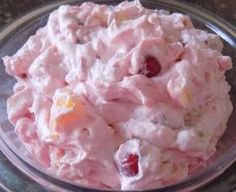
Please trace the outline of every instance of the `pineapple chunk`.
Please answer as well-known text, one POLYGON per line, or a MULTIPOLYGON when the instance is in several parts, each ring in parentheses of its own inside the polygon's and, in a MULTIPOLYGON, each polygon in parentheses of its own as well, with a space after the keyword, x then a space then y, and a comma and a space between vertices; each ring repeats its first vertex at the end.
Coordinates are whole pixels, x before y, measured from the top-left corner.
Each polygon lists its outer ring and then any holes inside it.
POLYGON ((77 124, 81 119, 85 117, 86 114, 84 105, 83 104, 81 100, 78 96, 72 96, 71 95, 64 97, 60 97, 57 99, 56 100, 55 104, 53 107, 56 112, 56 114, 52 114, 51 119, 51 127, 55 130, 57 130, 63 127, 63 128, 70 127, 73 125, 77 124))

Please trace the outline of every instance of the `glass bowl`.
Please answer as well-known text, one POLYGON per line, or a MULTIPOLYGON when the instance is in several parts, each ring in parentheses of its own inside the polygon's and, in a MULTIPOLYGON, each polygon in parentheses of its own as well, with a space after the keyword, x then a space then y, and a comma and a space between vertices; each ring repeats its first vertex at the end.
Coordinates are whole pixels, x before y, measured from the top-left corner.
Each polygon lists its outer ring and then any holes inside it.
MULTIPOLYGON (((55 191, 111 191, 113 190, 98 189, 94 189, 84 186, 82 186, 65 179, 58 178, 47 171, 44 167, 34 160, 21 143, 14 131, 14 127, 8 121, 6 110, 6 100, 12 93, 12 88, 15 82, 13 78, 7 75, 4 68, 2 60, 0 60, 1 63, 0 68, 0 114, 0 148, 2 151, 15 166, 32 179, 47 189, 55 191)), ((232 87, 230 93, 234 108, 233 112, 229 120, 226 132, 224 134, 221 138, 217 146, 217 150, 213 157, 208 162, 206 166, 196 171, 186 179, 178 183, 158 189, 149 189, 157 192, 166 191, 170 192, 177 191, 191 191, 205 184, 219 175, 233 163, 236 159, 236 85, 236 65, 227 73, 227 79, 232 87)), ((146 0, 141 2, 147 8, 155 9, 155 8, 168 10, 172 12, 179 12, 190 15, 195 27, 216 33, 221 37, 225 45, 223 53, 231 56, 234 64, 236 64, 236 39, 235 28, 218 17, 201 10, 197 7, 176 1, 170 0, 146 0)), ((20 18, 13 22, 0 32, 0 58, 6 55, 13 55, 26 41, 29 37, 35 33, 37 29, 45 25, 50 12, 62 4, 73 4, 80 3, 83 1, 75 0, 69 0, 50 4, 35 10, 20 18)), ((94 0, 95 3, 115 5, 121 1, 115 0, 94 0)))

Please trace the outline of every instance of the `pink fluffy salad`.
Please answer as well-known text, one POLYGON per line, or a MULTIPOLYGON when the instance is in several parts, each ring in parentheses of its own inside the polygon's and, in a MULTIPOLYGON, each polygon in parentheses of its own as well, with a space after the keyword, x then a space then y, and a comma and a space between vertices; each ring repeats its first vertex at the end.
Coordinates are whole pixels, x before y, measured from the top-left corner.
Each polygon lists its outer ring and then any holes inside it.
POLYGON ((225 80, 225 71, 230 69, 232 65, 230 57, 221 55, 223 45, 218 36, 195 28, 188 16, 178 13, 171 13, 161 10, 153 10, 145 8, 137 1, 123 2, 116 6, 98 5, 89 1, 77 6, 63 5, 51 13, 46 26, 38 30, 15 55, 3 57, 7 73, 17 79, 14 89, 14 93, 8 100, 7 104, 9 120, 14 126, 19 138, 29 152, 52 173, 56 176, 68 179, 82 185, 87 185, 91 187, 130 190, 160 187, 177 182, 187 177, 197 168, 202 165, 216 152, 216 144, 226 128, 226 124, 232 110, 232 106, 229 95, 230 86, 225 80))

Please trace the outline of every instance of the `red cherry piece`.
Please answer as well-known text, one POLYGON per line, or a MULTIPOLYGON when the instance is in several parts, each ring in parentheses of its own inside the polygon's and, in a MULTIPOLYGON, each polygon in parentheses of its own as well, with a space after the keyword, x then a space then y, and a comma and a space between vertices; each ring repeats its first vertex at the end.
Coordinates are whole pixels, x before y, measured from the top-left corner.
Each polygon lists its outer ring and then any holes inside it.
POLYGON ((138 174, 138 162, 139 158, 138 155, 134 154, 129 154, 127 158, 126 158, 121 162, 120 169, 121 173, 127 176, 136 176, 134 175, 138 174))
POLYGON ((25 73, 18 74, 19 77, 23 79, 26 79, 27 78, 27 74, 26 73, 25 73))
POLYGON ((161 66, 159 62, 155 57, 151 56, 147 56, 144 63, 144 69, 142 73, 146 76, 150 78, 151 77, 155 76, 160 73, 161 69, 161 66))

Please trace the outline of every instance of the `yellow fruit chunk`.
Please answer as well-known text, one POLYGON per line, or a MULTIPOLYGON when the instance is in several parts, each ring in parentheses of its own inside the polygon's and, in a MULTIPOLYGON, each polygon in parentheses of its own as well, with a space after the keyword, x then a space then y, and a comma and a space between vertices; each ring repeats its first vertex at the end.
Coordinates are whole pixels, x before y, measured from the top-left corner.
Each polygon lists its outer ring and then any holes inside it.
POLYGON ((186 107, 190 102, 192 98, 192 94, 190 90, 188 88, 184 88, 181 94, 181 104, 186 107))
POLYGON ((116 15, 116 20, 119 24, 120 23, 128 18, 126 16, 123 12, 117 12, 116 15))
POLYGON ((104 13, 96 12, 95 12, 93 16, 97 19, 105 23, 107 22, 107 17, 104 13))
POLYGON ((62 97, 57 99, 55 103, 56 103, 57 106, 61 107, 65 107, 69 109, 73 107, 74 106, 74 102, 72 98, 70 96, 68 97, 62 97))
POLYGON ((65 105, 68 109, 73 108, 73 107, 75 104, 71 97, 67 98, 67 100, 65 101, 65 105))
POLYGON ((56 102, 57 107, 61 108, 65 108, 66 110, 55 117, 54 115, 51 120, 51 126, 54 128, 52 129, 57 129, 60 127, 69 127, 73 124, 75 124, 81 119, 85 116, 86 112, 85 113, 85 108, 82 102, 78 96, 76 97, 68 96, 67 98, 65 97, 57 99, 56 102))

